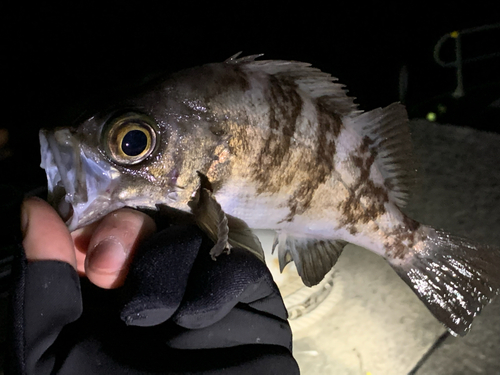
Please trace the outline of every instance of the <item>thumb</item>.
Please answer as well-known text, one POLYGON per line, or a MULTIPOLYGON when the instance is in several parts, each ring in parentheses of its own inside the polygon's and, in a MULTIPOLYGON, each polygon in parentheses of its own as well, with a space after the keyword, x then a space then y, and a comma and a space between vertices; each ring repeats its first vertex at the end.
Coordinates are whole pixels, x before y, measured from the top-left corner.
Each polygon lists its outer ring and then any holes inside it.
POLYGON ((128 272, 129 265, 134 255, 136 249, 141 241, 152 234, 156 231, 156 225, 152 219, 145 214, 135 210, 127 208, 123 208, 105 216, 95 229, 89 242, 85 260, 84 269, 86 275, 92 283, 102 288, 115 288, 122 285, 128 272))
POLYGON ((26 257, 29 261, 50 260, 56 260, 65 262, 71 264, 76 270, 76 260, 73 242, 70 234, 65 224, 53 208, 47 202, 35 197, 31 197, 24 201, 21 208, 21 229, 23 233, 23 246, 25 250, 26 257))

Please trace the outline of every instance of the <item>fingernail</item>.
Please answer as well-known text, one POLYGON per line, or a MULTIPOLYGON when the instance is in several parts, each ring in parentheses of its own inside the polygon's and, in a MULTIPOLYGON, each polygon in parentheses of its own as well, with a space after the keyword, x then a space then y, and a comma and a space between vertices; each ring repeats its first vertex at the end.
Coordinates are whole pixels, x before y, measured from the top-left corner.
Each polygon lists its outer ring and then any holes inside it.
POLYGON ((124 250, 122 244, 115 239, 111 238, 107 238, 99 243, 87 253, 86 260, 86 267, 97 273, 107 273, 111 274, 117 272, 123 268, 127 259, 127 255, 124 250))

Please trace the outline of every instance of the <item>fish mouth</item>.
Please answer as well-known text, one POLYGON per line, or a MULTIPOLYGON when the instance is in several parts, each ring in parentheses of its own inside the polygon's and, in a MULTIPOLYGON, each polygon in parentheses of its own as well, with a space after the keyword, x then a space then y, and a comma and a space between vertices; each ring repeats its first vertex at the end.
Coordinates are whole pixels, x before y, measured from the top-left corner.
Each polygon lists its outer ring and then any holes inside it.
POLYGON ((120 172, 107 162, 85 152, 75 135, 68 129, 61 129, 53 132, 45 130, 40 130, 41 166, 46 172, 48 184, 48 201, 55 208, 66 223, 70 231, 77 229, 98 220, 108 213, 124 206, 124 203, 112 198, 120 179, 120 172))

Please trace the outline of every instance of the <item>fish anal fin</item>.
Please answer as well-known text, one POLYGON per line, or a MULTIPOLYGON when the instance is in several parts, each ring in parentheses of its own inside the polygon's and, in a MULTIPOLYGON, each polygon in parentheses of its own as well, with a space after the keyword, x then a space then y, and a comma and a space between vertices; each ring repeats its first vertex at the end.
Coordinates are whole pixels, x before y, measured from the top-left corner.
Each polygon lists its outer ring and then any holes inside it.
POLYGON ((296 238, 284 233, 279 234, 278 253, 281 272, 292 259, 303 282, 307 286, 312 286, 318 284, 336 263, 341 253, 347 242, 342 240, 323 240, 307 238, 296 238))

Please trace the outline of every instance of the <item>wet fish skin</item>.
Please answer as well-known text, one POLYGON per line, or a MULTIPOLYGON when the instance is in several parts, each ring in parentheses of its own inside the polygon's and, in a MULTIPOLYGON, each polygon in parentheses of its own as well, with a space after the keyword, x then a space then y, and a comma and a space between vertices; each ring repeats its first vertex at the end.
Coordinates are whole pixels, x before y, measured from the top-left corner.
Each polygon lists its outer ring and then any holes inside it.
POLYGON ((276 243, 282 268, 293 259, 305 285, 315 285, 333 267, 347 242, 360 245, 384 257, 434 314, 455 334, 465 334, 475 316, 498 291, 500 284, 500 258, 498 250, 453 237, 416 222, 402 213, 415 176, 406 110, 398 103, 368 112, 361 112, 340 85, 329 75, 300 62, 255 60, 256 55, 241 59, 231 58, 223 63, 210 64, 176 73, 137 95, 116 103, 82 123, 78 128, 41 133, 42 166, 46 169, 54 202, 62 212, 74 211, 68 222, 70 230, 85 225, 122 206, 156 208, 159 204, 198 214, 201 226, 213 236, 224 232, 214 218, 228 216, 229 242, 247 229, 236 218, 241 219, 253 229, 274 229, 278 233, 276 243), (143 159, 132 163, 118 161, 111 151, 115 140, 110 138, 118 120, 145 127, 156 142, 143 159), (198 191, 209 203, 210 209, 193 210, 192 200, 198 191), (210 186, 200 193, 200 176, 206 176, 210 186), (60 179, 65 190, 57 187, 60 179))

